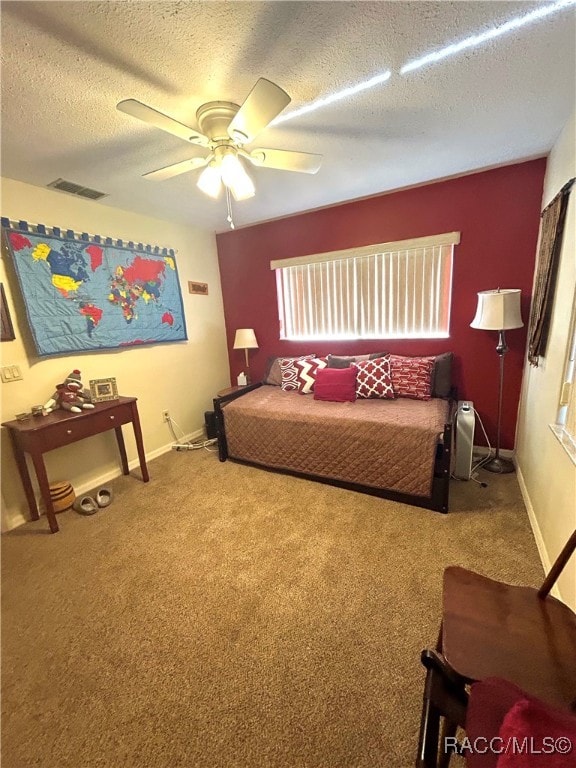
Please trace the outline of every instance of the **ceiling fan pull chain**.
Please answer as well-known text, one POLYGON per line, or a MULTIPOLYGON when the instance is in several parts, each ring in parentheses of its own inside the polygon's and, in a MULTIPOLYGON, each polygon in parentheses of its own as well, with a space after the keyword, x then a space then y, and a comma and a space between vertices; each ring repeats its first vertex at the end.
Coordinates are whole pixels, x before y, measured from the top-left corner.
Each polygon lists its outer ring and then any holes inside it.
POLYGON ((235 228, 232 216, 232 208, 231 193, 229 188, 225 186, 226 193, 227 213, 228 213, 227 217, 227 221, 229 222, 231 230, 235 228))

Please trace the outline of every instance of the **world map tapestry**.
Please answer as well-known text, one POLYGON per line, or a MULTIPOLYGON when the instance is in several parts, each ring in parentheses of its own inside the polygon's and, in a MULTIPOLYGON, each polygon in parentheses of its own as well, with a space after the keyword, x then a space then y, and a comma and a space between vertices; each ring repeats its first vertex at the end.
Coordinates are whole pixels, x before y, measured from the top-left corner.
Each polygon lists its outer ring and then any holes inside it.
POLYGON ((187 335, 181 293, 174 252, 130 243, 124 246, 123 242, 83 235, 78 240, 70 230, 63 238, 55 227, 49 235, 41 225, 32 233, 22 221, 18 229, 7 228, 3 218, 8 248, 13 258, 35 344, 39 355, 44 356, 83 351, 122 348, 138 345, 187 340, 187 335))

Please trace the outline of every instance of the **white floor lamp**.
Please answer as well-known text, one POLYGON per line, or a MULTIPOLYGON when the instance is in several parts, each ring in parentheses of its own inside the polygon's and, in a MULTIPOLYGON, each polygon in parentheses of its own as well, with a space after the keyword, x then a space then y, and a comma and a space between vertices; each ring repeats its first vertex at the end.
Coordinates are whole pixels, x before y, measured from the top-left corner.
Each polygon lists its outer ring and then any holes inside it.
POLYGON ((498 289, 479 292, 476 314, 471 324, 473 328, 485 330, 498 331, 498 343, 496 350, 500 359, 499 393, 498 406, 497 437, 495 456, 482 466, 486 469, 496 473, 509 473, 514 471, 514 466, 512 462, 500 457, 500 446, 504 365, 504 358, 508 350, 505 338, 505 331, 522 327, 523 323, 521 315, 520 302, 521 293, 520 289, 498 289))

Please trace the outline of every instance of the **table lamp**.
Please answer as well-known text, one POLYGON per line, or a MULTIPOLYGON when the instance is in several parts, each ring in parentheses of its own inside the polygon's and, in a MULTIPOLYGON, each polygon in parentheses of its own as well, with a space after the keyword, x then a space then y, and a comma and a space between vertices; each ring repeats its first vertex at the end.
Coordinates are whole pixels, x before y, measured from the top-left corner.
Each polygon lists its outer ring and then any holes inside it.
POLYGON ((256 338, 254 330, 245 328, 236 330, 233 348, 236 349, 244 349, 245 353, 246 372, 247 384, 251 384, 249 365, 249 355, 248 350, 251 349, 258 348, 258 344, 256 338))

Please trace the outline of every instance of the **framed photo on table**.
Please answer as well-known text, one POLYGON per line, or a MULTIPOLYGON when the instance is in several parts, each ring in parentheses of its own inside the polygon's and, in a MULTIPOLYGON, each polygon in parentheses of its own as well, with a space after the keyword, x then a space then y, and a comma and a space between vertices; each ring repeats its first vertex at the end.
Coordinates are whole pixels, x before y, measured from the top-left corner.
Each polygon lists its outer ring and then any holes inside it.
POLYGON ((102 379, 98 379, 90 380, 90 389, 93 402, 98 402, 109 401, 118 399, 117 385, 115 378, 106 378, 102 379))

